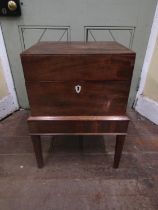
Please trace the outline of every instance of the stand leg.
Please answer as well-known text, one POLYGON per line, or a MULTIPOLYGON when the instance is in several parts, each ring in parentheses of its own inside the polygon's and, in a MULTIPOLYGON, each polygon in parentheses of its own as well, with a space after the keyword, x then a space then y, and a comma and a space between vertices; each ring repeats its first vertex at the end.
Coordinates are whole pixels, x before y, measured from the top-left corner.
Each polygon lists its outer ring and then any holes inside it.
POLYGON ((41 140, 39 135, 32 135, 31 137, 32 141, 35 154, 38 168, 42 168, 43 166, 43 160, 42 151, 41 140))
POLYGON ((79 146, 82 151, 83 149, 83 136, 80 135, 79 138, 79 146))
POLYGON ((51 153, 52 153, 55 139, 54 135, 51 140, 50 145, 48 152, 51 153))
POLYGON ((121 158, 123 148, 125 139, 126 136, 124 135, 117 135, 116 138, 115 153, 114 158, 114 162, 113 166, 114 168, 118 168, 119 167, 119 163, 121 158))

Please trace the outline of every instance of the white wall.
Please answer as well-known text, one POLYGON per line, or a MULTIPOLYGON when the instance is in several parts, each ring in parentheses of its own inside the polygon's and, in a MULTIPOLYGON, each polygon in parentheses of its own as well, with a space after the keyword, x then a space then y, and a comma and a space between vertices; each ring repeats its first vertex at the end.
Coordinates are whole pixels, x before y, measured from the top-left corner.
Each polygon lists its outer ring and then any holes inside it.
POLYGON ((2 59, 0 56, 0 100, 1 100, 9 94, 9 92, 7 84, 4 76, 2 64, 2 59))
MULTIPOLYGON (((157 40, 158 36, 158 5, 157 7, 154 19, 150 37, 144 62, 143 69, 142 69, 140 85, 136 98, 135 105, 135 110, 139 112, 139 113, 147 118, 156 124, 158 124, 158 101, 156 100, 158 97, 158 90, 156 91, 155 82, 153 85, 152 80, 155 78, 152 78, 153 72, 154 72, 155 77, 158 76, 158 69, 157 62, 158 58, 157 57, 158 53, 157 51, 158 49, 156 45, 158 44, 157 40)), ((156 77, 156 81, 158 81, 157 79, 156 77)))
POLYGON ((0 119, 4 118, 5 117, 13 112, 19 108, 13 82, 12 78, 9 64, 6 50, 2 32, 1 27, 0 28, 0 119))

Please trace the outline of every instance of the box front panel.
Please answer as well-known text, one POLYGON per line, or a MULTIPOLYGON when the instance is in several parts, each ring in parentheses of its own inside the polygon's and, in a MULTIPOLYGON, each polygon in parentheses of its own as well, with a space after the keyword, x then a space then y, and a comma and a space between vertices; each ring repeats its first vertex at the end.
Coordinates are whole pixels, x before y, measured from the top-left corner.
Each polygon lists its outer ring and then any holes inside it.
POLYGON ((124 115, 126 111, 126 105, 129 91, 130 83, 126 81, 117 81, 95 82, 86 82, 83 81, 79 82, 26 82, 28 93, 31 109, 31 115, 34 116, 66 116, 66 115, 70 116, 74 115, 78 116, 89 115, 93 116, 112 115, 124 115))

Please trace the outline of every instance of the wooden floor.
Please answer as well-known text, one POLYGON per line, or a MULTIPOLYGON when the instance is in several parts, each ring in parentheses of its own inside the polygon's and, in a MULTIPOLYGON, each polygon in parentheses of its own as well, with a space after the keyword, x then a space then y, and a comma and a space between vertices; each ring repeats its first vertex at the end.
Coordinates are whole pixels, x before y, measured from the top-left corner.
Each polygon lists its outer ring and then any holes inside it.
POLYGON ((0 210, 149 210, 158 209, 158 127, 147 120, 141 117, 133 111, 129 111, 129 115, 132 121, 129 126, 129 135, 127 136, 123 154, 119 169, 112 169, 115 141, 115 137, 84 137, 84 147, 82 152, 79 147, 78 137, 56 137, 54 140, 52 137, 42 138, 43 148, 44 146, 45 167, 42 169, 37 169, 35 159, 32 151, 32 147, 27 128, 26 119, 28 115, 28 111, 19 111, 4 120, 0 124, 0 210))

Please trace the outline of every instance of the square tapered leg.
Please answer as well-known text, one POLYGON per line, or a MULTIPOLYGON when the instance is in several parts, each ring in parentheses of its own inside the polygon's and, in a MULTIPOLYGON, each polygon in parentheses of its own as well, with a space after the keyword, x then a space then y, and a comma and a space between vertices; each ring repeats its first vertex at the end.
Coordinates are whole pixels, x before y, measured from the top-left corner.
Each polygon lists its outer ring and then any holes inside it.
POLYGON ((119 167, 119 163, 122 155, 122 152, 125 140, 126 135, 117 135, 116 138, 115 153, 114 158, 114 162, 113 166, 114 168, 118 168, 119 167))
POLYGON ((42 151, 41 140, 39 135, 32 135, 31 137, 32 141, 35 154, 38 168, 42 168, 43 166, 43 160, 42 151))

